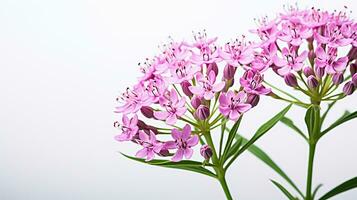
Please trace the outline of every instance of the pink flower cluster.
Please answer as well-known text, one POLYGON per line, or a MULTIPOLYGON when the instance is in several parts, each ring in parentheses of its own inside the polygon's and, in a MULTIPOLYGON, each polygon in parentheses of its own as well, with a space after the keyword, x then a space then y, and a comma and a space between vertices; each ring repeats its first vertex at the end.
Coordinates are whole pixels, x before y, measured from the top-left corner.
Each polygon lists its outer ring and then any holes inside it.
MULTIPOLYGON (((199 125, 205 120, 212 127, 222 120, 212 120, 225 118, 235 121, 242 115, 257 104, 260 96, 270 93, 270 89, 265 88, 262 83, 264 71, 269 67, 265 58, 256 58, 256 46, 246 42, 244 38, 228 43, 223 46, 217 45, 217 38, 207 38, 206 32, 194 34, 194 42, 171 42, 165 46, 161 53, 152 59, 148 59, 143 63, 139 64, 143 74, 135 85, 127 89, 118 99, 119 105, 114 112, 122 114, 122 123, 116 123, 122 132, 115 139, 119 141, 132 141, 142 146, 135 156, 149 160, 153 159, 155 155, 164 156, 173 156, 171 161, 179 161, 185 158, 190 159, 193 153, 192 147, 196 146, 203 131, 199 125), (171 134, 173 140, 164 141, 165 134, 171 134), (235 76, 240 69, 240 76, 237 83, 235 76), (158 124, 163 123, 155 127, 147 124, 158 124), (162 139, 158 139, 159 134, 162 139), (190 126, 194 126, 195 130, 190 126)), ((209 147, 205 146, 206 153, 201 153, 206 159, 209 154, 209 147)))
MULTIPOLYGON (((276 19, 269 21, 265 18, 259 21, 260 25, 257 29, 251 31, 259 36, 261 40, 259 44, 260 52, 256 57, 260 63, 264 63, 263 67, 271 67, 276 73, 284 78, 287 85, 294 87, 298 87, 298 82, 296 77, 304 78, 300 75, 303 73, 306 79, 307 86, 312 90, 320 85, 324 77, 330 77, 335 85, 342 83, 344 78, 343 75, 348 65, 351 64, 351 75, 356 80, 355 69, 357 53, 357 24, 347 16, 346 12, 335 12, 331 13, 315 9, 300 10, 294 7, 289 7, 286 13, 280 14, 276 19)), ((345 84, 344 91, 346 95, 351 94, 357 85, 357 82, 350 81, 345 84)))

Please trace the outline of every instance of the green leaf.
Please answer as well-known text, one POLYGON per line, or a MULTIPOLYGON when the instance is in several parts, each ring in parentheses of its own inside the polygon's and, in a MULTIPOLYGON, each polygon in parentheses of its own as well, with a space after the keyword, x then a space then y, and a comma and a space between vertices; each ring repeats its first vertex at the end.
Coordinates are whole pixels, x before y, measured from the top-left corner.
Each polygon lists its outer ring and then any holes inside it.
POLYGON ((226 166, 225 168, 227 169, 239 155, 249 148, 252 144, 267 132, 276 124, 280 121, 283 116, 287 113, 290 108, 291 108, 292 104, 289 105, 276 115, 265 123, 257 130, 252 138, 246 143, 234 154, 229 162, 226 166))
POLYGON ((323 185, 321 184, 319 184, 314 190, 312 194, 312 200, 314 200, 316 195, 318 191, 323 185))
POLYGON ((338 194, 345 192, 354 188, 357 188, 357 177, 355 177, 351 179, 344 182, 328 192, 320 198, 318 199, 321 200, 325 200, 330 198, 338 194))
POLYGON ((243 141, 243 138, 239 138, 237 139, 236 137, 237 140, 232 146, 229 150, 227 155, 227 159, 234 155, 238 150, 241 146, 243 141))
POLYGON ((224 162, 227 158, 227 156, 229 149, 230 151, 231 145, 232 143, 239 127, 240 123, 242 119, 242 115, 233 126, 228 135, 228 138, 223 152, 222 159, 224 162))
MULTIPOLYGON (((265 153, 262 149, 257 146, 253 144, 248 149, 249 153, 250 152, 259 159, 272 169, 277 173, 291 185, 300 195, 304 200, 304 195, 294 183, 282 169, 269 157, 267 153, 265 153)), ((237 136, 240 137, 238 138, 243 140, 243 143, 247 143, 245 142, 249 141, 245 138, 241 136, 237 136)))
POLYGON ((294 130, 300 135, 307 141, 308 140, 307 138, 301 130, 296 126, 292 120, 286 117, 283 117, 280 121, 283 123, 287 126, 294 130))
POLYGON ((282 185, 277 182, 273 180, 271 180, 273 184, 281 190, 289 200, 295 200, 298 198, 295 198, 292 194, 288 192, 289 191, 285 189, 282 185))
POLYGON ((354 113, 349 113, 347 110, 344 114, 326 129, 325 130, 321 132, 321 136, 325 135, 328 132, 338 126, 344 123, 357 117, 357 111, 353 112, 354 113))
POLYGON ((314 138, 319 137, 320 129, 320 107, 316 105, 311 105, 307 111, 306 110, 305 121, 307 127, 310 138, 314 138))
MULTIPOLYGON (((216 178, 216 176, 214 173, 207 169, 203 167, 203 163, 195 161, 188 160, 184 160, 179 162, 172 162, 168 160, 164 160, 156 159, 150 161, 146 161, 143 159, 130 156, 127 155, 122 153, 122 155, 132 160, 151 165, 164 167, 169 168, 173 168, 191 171, 203 174, 211 177, 216 178)), ((205 164, 205 166, 214 166, 211 164, 205 164)))
POLYGON ((276 124, 283 118, 290 108, 291 108, 292 104, 290 104, 276 115, 265 123, 257 130, 252 138, 239 150, 238 154, 240 154, 246 150, 247 149, 257 140, 267 132, 276 124))

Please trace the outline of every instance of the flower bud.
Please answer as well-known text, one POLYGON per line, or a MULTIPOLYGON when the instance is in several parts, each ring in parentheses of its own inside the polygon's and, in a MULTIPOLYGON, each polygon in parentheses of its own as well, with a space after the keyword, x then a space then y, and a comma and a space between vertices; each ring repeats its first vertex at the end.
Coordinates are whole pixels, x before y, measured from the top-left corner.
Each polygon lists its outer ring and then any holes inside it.
POLYGON ((312 50, 308 52, 308 58, 310 63, 314 63, 313 62, 316 57, 316 55, 314 51, 312 50))
POLYGON ((153 118, 153 108, 152 108, 148 106, 142 106, 140 110, 143 115, 148 118, 153 118))
POLYGON ((338 85, 342 83, 344 78, 343 79, 343 74, 341 73, 335 73, 332 78, 333 83, 336 85, 338 85))
POLYGON ((162 148, 158 154, 160 156, 165 157, 170 155, 170 154, 169 150, 163 148, 163 150, 162 148))
POLYGON ((218 67, 216 63, 214 61, 213 63, 207 64, 207 75, 211 72, 209 71, 213 71, 217 77, 218 73, 218 67))
POLYGON ((318 85, 318 80, 314 77, 316 76, 310 75, 307 80, 307 84, 309 88, 316 88, 318 85))
POLYGON ((352 81, 350 81, 346 83, 343 88, 343 91, 345 95, 350 95, 354 92, 355 88, 355 87, 352 81))
POLYGON ((303 75, 304 73, 305 77, 310 77, 308 76, 314 75, 314 72, 312 68, 310 67, 305 67, 303 70, 303 75))
POLYGON ((357 87, 357 74, 354 74, 352 78, 352 81, 355 87, 357 87))
POLYGON ((149 132, 152 131, 156 136, 158 133, 158 132, 157 128, 153 126, 147 125, 146 128, 149 132))
POLYGON ((201 156, 205 158, 205 160, 208 160, 212 157, 213 153, 211 148, 209 147, 211 146, 206 145, 202 145, 204 146, 201 146, 200 150, 200 154, 203 155, 201 156))
POLYGON ((352 47, 348 53, 347 58, 348 56, 349 61, 351 61, 357 58, 357 47, 352 47))
POLYGON ((350 66, 350 71, 352 77, 357 71, 357 63, 352 63, 350 66))
POLYGON ((141 130, 146 129, 147 125, 145 124, 146 123, 141 120, 138 120, 137 127, 138 125, 139 130, 141 130))
POLYGON ((253 107, 255 107, 258 103, 260 99, 260 96, 255 94, 248 94, 246 103, 252 104, 250 105, 253 107))
POLYGON ((208 118, 210 114, 210 111, 208 107, 204 105, 200 105, 195 112, 195 117, 201 120, 204 120, 208 118))
POLYGON ((191 85, 188 81, 184 81, 179 85, 181 85, 183 93, 188 96, 190 97, 194 95, 193 94, 189 89, 189 88, 191 85))
POLYGON ((325 69, 324 68, 316 67, 315 69, 316 77, 320 79, 324 76, 325 72, 325 69))
POLYGON ((194 106, 192 107, 196 109, 201 105, 202 101, 200 97, 196 96, 194 96, 191 100, 191 105, 194 106))
POLYGON ((227 64, 224 69, 223 74, 224 79, 229 80, 233 79, 234 77, 234 75, 236 71, 236 67, 235 67, 231 65, 227 64))
POLYGON ((290 73, 286 75, 285 74, 284 79, 285 83, 289 86, 294 87, 298 86, 297 79, 293 73, 290 73))

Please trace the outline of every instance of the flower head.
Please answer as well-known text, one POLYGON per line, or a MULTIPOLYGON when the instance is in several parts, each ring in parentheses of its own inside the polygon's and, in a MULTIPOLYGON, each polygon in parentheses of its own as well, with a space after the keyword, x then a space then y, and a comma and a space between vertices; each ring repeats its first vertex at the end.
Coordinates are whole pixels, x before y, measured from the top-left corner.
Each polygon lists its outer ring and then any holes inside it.
POLYGON ((186 101, 184 97, 180 99, 178 97, 176 92, 173 88, 167 95, 160 97, 159 102, 161 106, 166 110, 164 111, 155 111, 153 116, 157 119, 161 120, 165 120, 167 124, 171 125, 175 124, 178 118, 182 116, 186 112, 187 108, 185 106, 186 101))
POLYGON ((139 129, 137 124, 138 122, 138 117, 136 114, 132 117, 134 118, 129 119, 127 115, 123 115, 122 120, 121 129, 122 133, 121 134, 116 136, 115 139, 119 141, 129 141, 133 139, 133 138, 137 133, 139 129))
POLYGON ((192 93, 199 96, 203 96, 205 98, 203 99, 209 100, 213 98, 216 93, 221 91, 224 88, 225 84, 224 82, 215 83, 216 81, 216 76, 214 72, 212 71, 210 71, 208 75, 209 76, 205 76, 201 73, 198 73, 196 76, 196 80, 198 81, 198 85, 196 86, 190 86, 189 88, 192 93))
POLYGON ((146 161, 148 161, 152 160, 155 156, 155 154, 159 154, 163 147, 163 143, 160 142, 156 140, 156 138, 155 134, 151 131, 150 130, 149 135, 147 134, 143 131, 139 131, 139 138, 137 141, 143 148, 136 153, 136 157, 143 158, 147 157, 146 158, 146 161))
POLYGON ((271 92, 271 90, 266 88, 262 85, 263 78, 264 76, 257 71, 249 70, 245 72, 242 78, 240 78, 240 82, 242 86, 246 92, 252 94, 265 95, 271 92))
POLYGON ((199 139, 197 135, 191 135, 191 128, 189 125, 185 125, 182 130, 182 131, 177 130, 179 129, 173 129, 171 134, 174 141, 169 141, 165 143, 165 148, 170 149, 177 149, 176 153, 172 159, 172 161, 177 162, 182 160, 185 155, 185 159, 189 159, 192 157, 193 151, 192 147, 196 146, 198 143, 199 139))
POLYGON ((232 91, 228 91, 227 93, 222 93, 219 98, 219 104, 220 102, 219 109, 221 113, 221 114, 227 117, 231 120, 236 121, 241 115, 247 111, 252 107, 250 104, 246 103, 246 93, 242 91, 241 91, 236 94, 232 91))

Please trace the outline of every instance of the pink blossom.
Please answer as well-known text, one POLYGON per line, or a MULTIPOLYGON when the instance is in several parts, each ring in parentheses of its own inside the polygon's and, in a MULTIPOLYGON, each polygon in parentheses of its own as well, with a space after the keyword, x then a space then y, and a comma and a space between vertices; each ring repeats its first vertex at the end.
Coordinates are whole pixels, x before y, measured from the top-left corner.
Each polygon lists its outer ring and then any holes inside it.
POLYGON ((314 38, 316 39, 319 44, 326 44, 330 47, 336 48, 339 47, 345 46, 351 44, 353 41, 353 39, 349 38, 345 38, 341 31, 341 27, 334 23, 330 23, 324 27, 322 35, 317 32, 314 34, 314 38))
POLYGON ((152 160, 155 156, 155 154, 159 154, 163 147, 163 143, 160 142, 156 140, 156 138, 155 134, 151 131, 150 130, 149 135, 147 134, 143 131, 139 131, 139 140, 137 140, 138 143, 143 146, 143 149, 139 150, 136 154, 136 157, 143 158, 147 157, 146 158, 146 161, 148 161, 152 160))
POLYGON ((167 84, 162 78, 156 77, 156 78, 148 80, 145 84, 146 84, 146 88, 145 89, 149 99, 151 103, 156 103, 162 95, 163 95, 167 88, 167 84))
POLYGON ((235 67, 239 66, 240 65, 246 65, 252 62, 254 58, 253 49, 251 46, 247 46, 244 41, 239 41, 238 39, 231 43, 227 43, 224 48, 224 50, 219 49, 218 51, 221 58, 227 62, 229 64, 235 67))
POLYGON ((295 48, 291 47, 289 48, 291 49, 285 48, 283 48, 282 53, 283 57, 282 59, 277 56, 276 55, 273 59, 274 63, 278 68, 277 73, 278 71, 278 74, 283 76, 289 73, 293 70, 296 71, 300 71, 302 68, 307 57, 308 53, 307 51, 303 51, 300 55, 297 55, 295 48))
POLYGON ((346 56, 339 58, 336 61, 337 55, 337 49, 335 48, 328 48, 327 53, 325 51, 321 46, 317 47, 315 54, 316 53, 315 63, 316 67, 321 68, 325 68, 326 73, 333 74, 344 71, 346 67, 348 61, 348 57, 346 56))
POLYGON ((126 90, 118 100, 119 102, 120 100, 123 105, 116 107, 116 113, 121 113, 125 114, 132 113, 136 113, 142 106, 146 106, 150 105, 150 100, 148 95, 141 84, 139 84, 133 87, 135 88, 132 90, 128 87, 126 90))
POLYGON ((177 129, 173 129, 171 134, 174 140, 175 141, 169 141, 165 143, 164 147, 168 149, 177 149, 176 153, 175 154, 172 159, 172 161, 177 162, 182 160, 184 155, 186 159, 190 159, 192 157, 193 151, 192 147, 196 146, 198 143, 199 139, 197 135, 191 135, 191 128, 187 123, 183 128, 182 132, 177 129))
POLYGON ((254 59, 251 64, 251 69, 256 70, 262 72, 266 70, 268 68, 273 64, 273 59, 275 56, 277 52, 277 48, 275 44, 271 44, 265 47, 262 47, 262 48, 261 52, 257 53, 255 53, 255 55, 254 59))
POLYGON ((167 124, 172 125, 176 123, 177 119, 183 115, 188 110, 185 106, 186 101, 184 97, 180 99, 178 97, 176 92, 173 88, 167 95, 164 95, 159 98, 159 102, 162 107, 165 108, 165 111, 155 111, 153 116, 157 119, 161 120, 165 120, 167 124))
POLYGON ((122 120, 121 128, 122 132, 120 135, 115 136, 115 139, 119 141, 128 141, 132 140, 135 135, 138 131, 139 129, 137 125, 138 121, 138 117, 136 114, 130 119, 126 116, 128 115, 123 115, 122 120))
POLYGON ((250 70, 245 72, 242 78, 240 78, 240 81, 241 85, 247 93, 252 94, 265 95, 271 92, 271 90, 266 88, 262 85, 263 78, 264 76, 257 71, 250 70))
POLYGON ((258 20, 258 23, 261 25, 255 30, 250 30, 250 32, 255 33, 259 36, 262 41, 260 45, 263 47, 265 47, 273 43, 275 43, 279 32, 278 31, 277 27, 276 20, 274 20, 268 21, 267 17, 265 17, 260 20, 258 20))
POLYGON ((232 91, 228 91, 227 93, 222 93, 219 98, 219 104, 220 102, 219 109, 221 113, 221 114, 227 117, 231 120, 236 121, 241 115, 242 114, 247 111, 253 106, 249 105, 251 104, 245 103, 246 99, 246 93, 242 91, 241 91, 236 94, 232 91))
POLYGON ((197 35, 194 35, 195 42, 191 45, 199 50, 199 53, 193 53, 191 57, 192 62, 198 65, 207 64, 209 64, 218 61, 218 55, 217 48, 214 44, 214 43, 217 39, 217 37, 213 38, 207 38, 207 35, 205 31, 202 33, 199 32, 197 35))
POLYGON ((282 29, 278 37, 281 40, 290 44, 294 46, 299 46, 302 44, 303 40, 303 39, 307 39, 311 37, 313 33, 311 29, 307 27, 300 24, 294 24, 290 22, 287 22, 282 24, 282 29))
POLYGON ((209 100, 213 98, 216 93, 221 91, 224 88, 225 84, 224 82, 215 83, 216 81, 216 76, 214 72, 215 71, 210 71, 208 75, 209 76, 205 76, 201 73, 198 73, 196 76, 197 84, 199 85, 194 86, 190 86, 189 88, 192 93, 199 96, 203 96, 205 98, 203 99, 209 100))
POLYGON ((183 51, 179 53, 181 54, 176 55, 175 59, 176 60, 172 62, 171 61, 169 69, 170 68, 171 75, 170 82, 175 83, 181 83, 184 81, 188 81, 192 80, 195 74, 201 70, 201 67, 198 66, 191 63, 188 56, 192 54, 188 51, 183 51))

